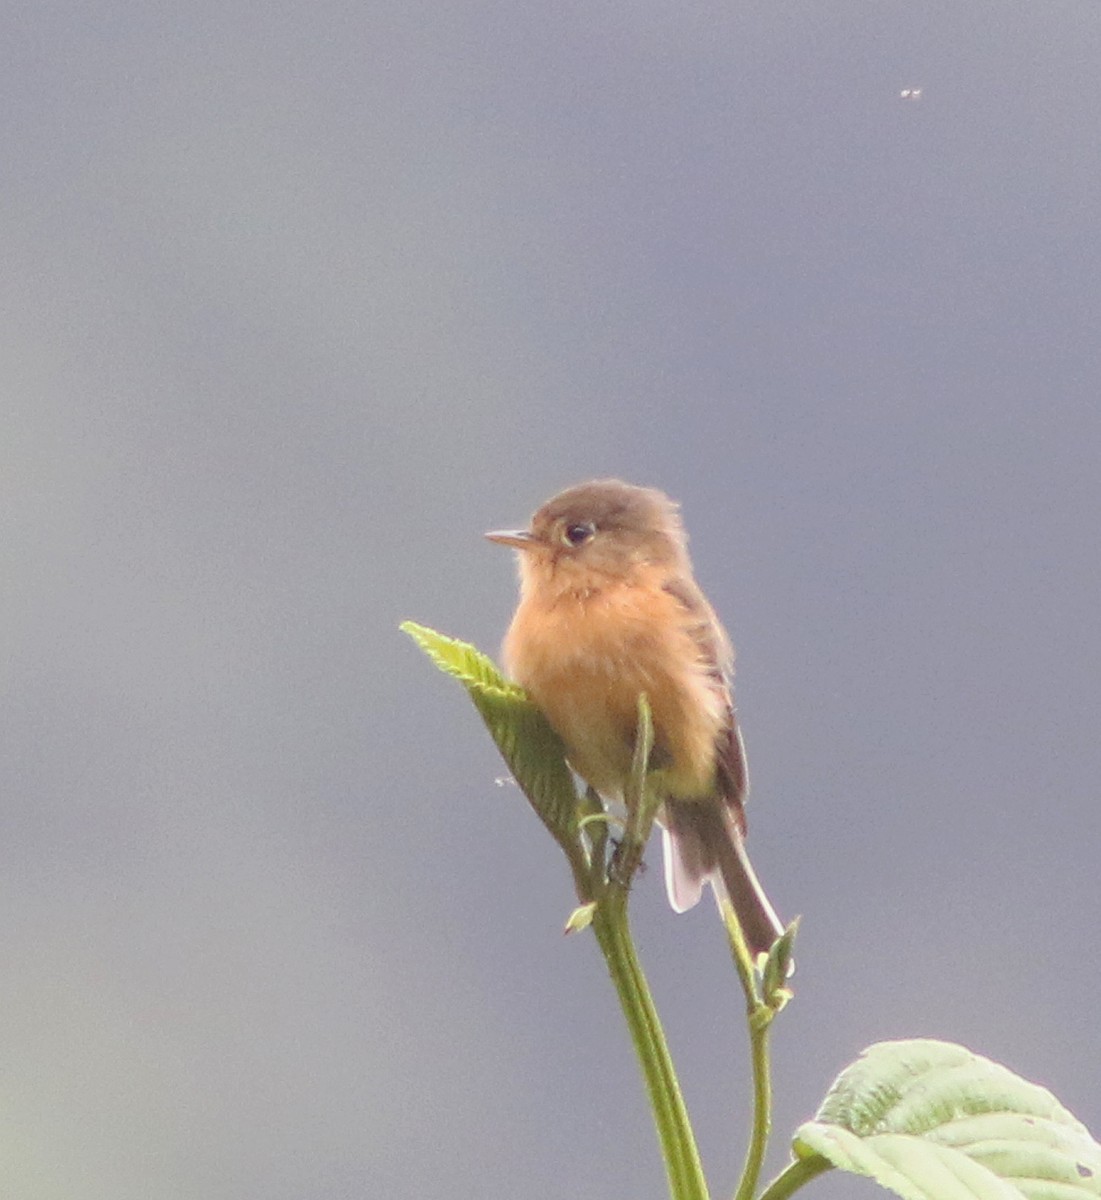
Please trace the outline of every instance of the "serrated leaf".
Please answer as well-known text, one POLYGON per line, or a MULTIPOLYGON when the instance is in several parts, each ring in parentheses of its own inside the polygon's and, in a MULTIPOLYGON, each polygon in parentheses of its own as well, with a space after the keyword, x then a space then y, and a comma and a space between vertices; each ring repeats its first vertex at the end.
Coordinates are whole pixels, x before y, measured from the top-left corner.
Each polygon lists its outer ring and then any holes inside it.
POLYGON ((520 687, 503 678, 492 660, 473 646, 409 621, 400 626, 441 670, 459 680, 467 690, 511 772, 541 820, 572 858, 577 853, 578 797, 572 775, 566 763, 562 743, 539 710, 520 687))
POLYGON ((796 1132, 794 1150, 798 1158, 822 1157, 835 1167, 871 1178, 908 1200, 1089 1200, 1101 1196, 1101 1147, 1047 1089, 1020 1078, 1003 1066, 954 1044, 930 1040, 877 1043, 837 1078, 815 1118, 796 1132))
POLYGON ((576 841, 578 818, 578 797, 572 775, 566 763, 561 741, 551 728, 540 710, 521 693, 506 694, 492 688, 482 689, 468 685, 468 691, 514 778, 547 828, 560 843, 576 841))
POLYGON ((399 628, 410 636, 440 669, 458 679, 469 687, 489 688, 520 697, 524 695, 523 690, 508 680, 501 674, 492 660, 472 645, 449 637, 429 628, 410 621, 404 621, 399 628))

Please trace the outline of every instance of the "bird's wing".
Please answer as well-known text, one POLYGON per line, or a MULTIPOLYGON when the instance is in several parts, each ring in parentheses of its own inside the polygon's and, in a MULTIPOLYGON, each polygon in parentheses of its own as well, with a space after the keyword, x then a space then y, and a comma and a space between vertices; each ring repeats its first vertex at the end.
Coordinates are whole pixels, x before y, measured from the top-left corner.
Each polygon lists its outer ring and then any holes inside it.
POLYGON ((744 744, 737 720, 732 688, 733 648, 716 614, 698 586, 692 579, 674 578, 664 583, 664 589, 680 603, 685 613, 685 628, 697 646, 701 662, 717 694, 721 697, 727 717, 719 733, 716 748, 719 790, 729 806, 739 831, 744 834, 745 822, 743 809, 749 787, 748 772, 744 744))

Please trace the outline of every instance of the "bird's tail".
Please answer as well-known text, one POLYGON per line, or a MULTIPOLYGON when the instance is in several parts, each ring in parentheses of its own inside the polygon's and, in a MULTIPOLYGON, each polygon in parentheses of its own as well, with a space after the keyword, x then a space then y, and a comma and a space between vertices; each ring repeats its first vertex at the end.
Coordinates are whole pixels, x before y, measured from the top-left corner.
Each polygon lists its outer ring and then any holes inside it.
POLYGON ((767 951, 785 930, 755 874, 747 854, 734 810, 721 801, 666 801, 663 822, 665 877, 669 901, 675 911, 683 912, 698 903, 705 881, 724 888, 737 915, 751 952, 756 955, 767 951))

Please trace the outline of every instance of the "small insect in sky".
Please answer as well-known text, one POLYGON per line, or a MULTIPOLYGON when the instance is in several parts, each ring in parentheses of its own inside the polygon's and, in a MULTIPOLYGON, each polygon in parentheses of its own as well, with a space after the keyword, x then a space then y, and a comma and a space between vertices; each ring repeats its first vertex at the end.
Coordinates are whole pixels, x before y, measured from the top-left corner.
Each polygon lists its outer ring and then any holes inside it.
POLYGON ((917 101, 921 99, 923 90, 922 88, 905 88, 900 91, 900 98, 906 100, 917 101))

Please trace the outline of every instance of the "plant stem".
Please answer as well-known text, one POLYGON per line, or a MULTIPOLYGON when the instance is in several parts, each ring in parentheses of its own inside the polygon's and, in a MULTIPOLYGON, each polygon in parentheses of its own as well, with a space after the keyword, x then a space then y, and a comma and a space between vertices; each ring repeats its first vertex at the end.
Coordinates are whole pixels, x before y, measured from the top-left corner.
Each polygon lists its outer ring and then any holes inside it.
POLYGON ((753 1200, 758 1185, 771 1127, 771 1090, 769 1044, 769 1030, 775 1013, 762 999, 754 963, 739 922, 729 898, 723 896, 718 904, 726 929, 732 955, 746 999, 747 1019, 750 1042, 753 1085, 753 1114, 750 1138, 735 1200, 753 1200))
POLYGON ((818 1154, 804 1159, 799 1159, 792 1163, 769 1184, 761 1195, 760 1200, 787 1200, 798 1188, 831 1168, 831 1163, 818 1154))
POLYGON ((734 1200, 751 1200, 757 1189, 771 1127, 771 1089, 769 1048, 770 1010, 766 1020, 760 1020, 761 1010, 750 1011, 749 1022, 754 1098, 752 1128, 741 1180, 734 1200))
POLYGON ((694 1136, 657 1012, 633 945, 627 915, 627 890, 621 886, 610 883, 603 891, 593 917, 592 925, 616 989, 640 1063, 650 1101, 673 1200, 708 1200, 708 1192, 694 1136))

